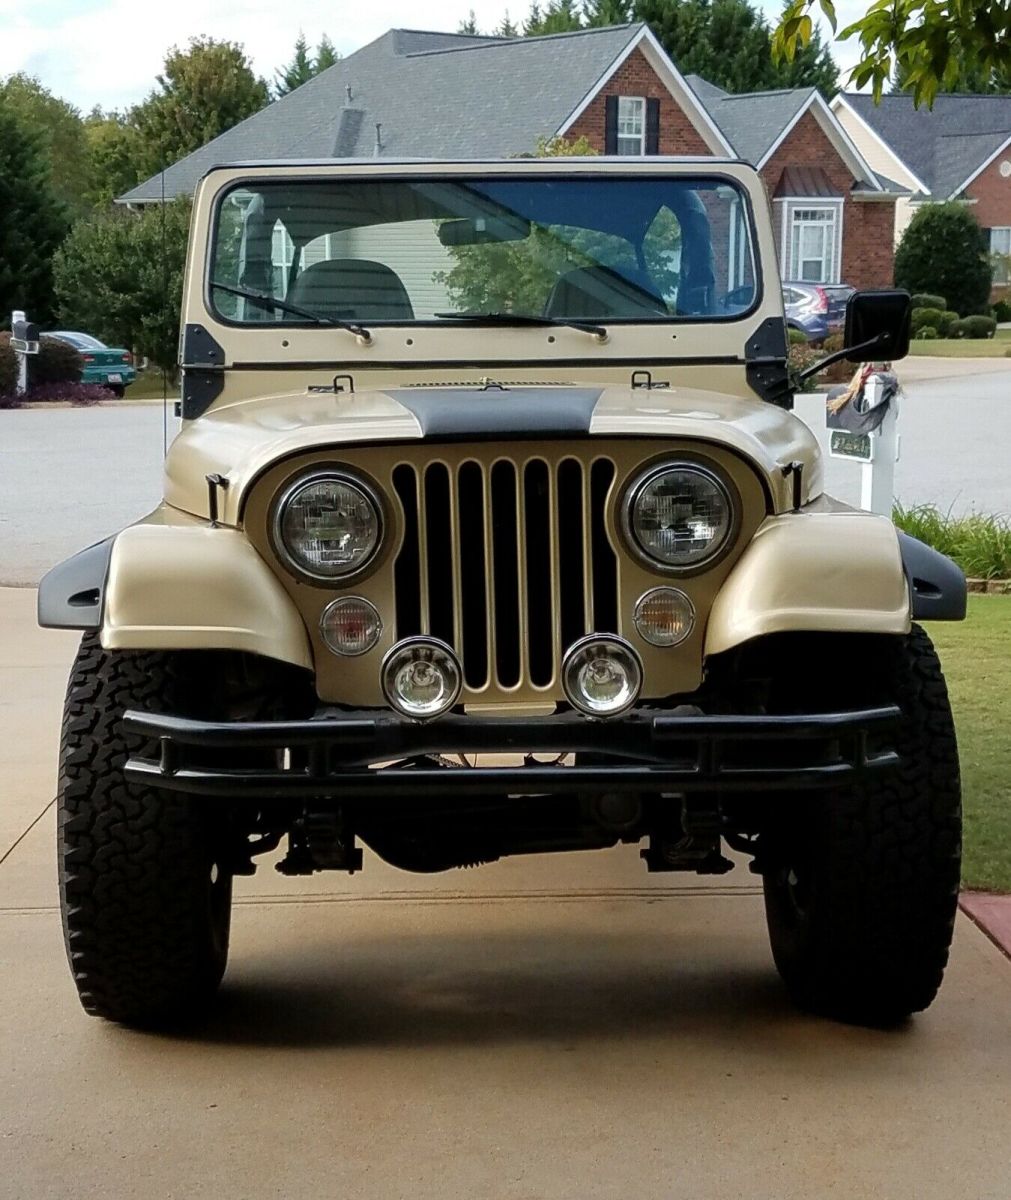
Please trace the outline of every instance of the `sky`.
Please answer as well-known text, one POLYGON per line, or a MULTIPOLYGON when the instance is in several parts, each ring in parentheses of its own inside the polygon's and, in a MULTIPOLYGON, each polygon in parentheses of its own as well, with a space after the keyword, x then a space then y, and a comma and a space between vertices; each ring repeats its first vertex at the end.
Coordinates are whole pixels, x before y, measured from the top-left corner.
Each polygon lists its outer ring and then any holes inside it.
MULTIPOLYGON (((123 108, 143 99, 152 89, 168 47, 186 44, 190 37, 204 35, 242 42, 258 73, 272 82, 275 70, 290 58, 293 44, 301 29, 312 46, 326 32, 343 55, 352 52, 392 27, 455 30, 472 7, 480 29, 494 28, 508 7, 516 20, 528 11, 529 0, 425 0, 369 0, 367 4, 319 0, 0 0, 0 78, 19 70, 38 77, 45 86, 86 113, 97 105, 107 109, 123 108)), ((843 0, 837 6, 843 25, 867 6, 859 0, 843 0)), ((855 56, 849 44, 833 48, 838 63, 850 66, 855 56)), ((762 5, 772 16, 780 10, 780 0, 763 0, 762 5)))

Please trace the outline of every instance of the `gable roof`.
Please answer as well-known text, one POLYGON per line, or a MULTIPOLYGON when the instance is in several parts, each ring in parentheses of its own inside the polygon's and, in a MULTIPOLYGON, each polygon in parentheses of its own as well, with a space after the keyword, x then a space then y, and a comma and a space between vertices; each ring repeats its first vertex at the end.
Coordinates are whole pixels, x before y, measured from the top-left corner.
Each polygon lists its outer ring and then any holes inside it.
POLYGON ((728 93, 695 75, 690 75, 688 81, 738 155, 757 166, 810 99, 814 89, 790 89, 752 93, 728 93))
POLYGON ((915 108, 909 95, 888 95, 875 106, 872 95, 845 92, 840 99, 879 137, 910 172, 920 180, 936 199, 946 199, 958 194, 1011 139, 1011 95, 937 95, 933 109, 915 108))
MULTIPOLYGON (((377 128, 382 156, 436 158, 504 157, 532 151, 538 139, 559 130, 589 92, 643 33, 642 24, 626 25, 532 38, 493 38, 403 30, 390 31, 165 170, 165 197, 189 194, 211 166, 238 161, 371 156, 376 152, 377 128)), ((154 202, 162 198, 160 173, 120 197, 123 202, 154 202)))

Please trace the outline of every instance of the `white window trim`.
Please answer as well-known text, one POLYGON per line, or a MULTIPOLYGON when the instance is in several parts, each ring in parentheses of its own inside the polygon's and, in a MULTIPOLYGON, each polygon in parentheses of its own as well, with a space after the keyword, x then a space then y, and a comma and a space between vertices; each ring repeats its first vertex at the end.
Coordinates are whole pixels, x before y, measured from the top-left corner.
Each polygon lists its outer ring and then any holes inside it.
POLYGON ((782 207, 781 247, 782 267, 782 278, 788 280, 800 280, 799 264, 793 261, 793 219, 795 211, 822 210, 832 210, 835 233, 827 279, 815 282, 828 283, 840 282, 843 241, 843 201, 839 199, 785 197, 780 200, 782 207))
MULTIPOLYGON (((622 135, 620 131, 621 115, 621 109, 623 102, 633 102, 641 105, 641 131, 639 137, 639 147, 638 154, 641 156, 646 154, 647 118, 647 105, 646 98, 642 96, 633 96, 619 95, 617 103, 616 132, 616 153, 621 153, 617 149, 618 143, 624 140, 631 140, 633 135, 622 135)), ((634 155, 626 155, 630 158, 634 155)))

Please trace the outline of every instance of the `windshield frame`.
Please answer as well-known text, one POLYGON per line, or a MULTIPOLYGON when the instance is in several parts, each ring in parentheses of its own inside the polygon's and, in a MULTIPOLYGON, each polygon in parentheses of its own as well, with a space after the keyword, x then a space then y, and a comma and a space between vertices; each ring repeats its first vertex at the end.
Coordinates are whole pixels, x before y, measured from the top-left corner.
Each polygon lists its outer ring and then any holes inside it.
MULTIPOLYGON (((764 264, 759 249, 758 230, 750 192, 739 179, 718 169, 645 173, 636 171, 602 173, 589 168, 554 173, 493 170, 423 174, 396 171, 375 175, 340 176, 333 173, 310 173, 287 179, 282 176, 253 175, 233 179, 215 194, 211 208, 202 283, 203 303, 208 314, 221 326, 246 331, 310 330, 327 331, 330 325, 312 321, 239 321, 221 312, 214 299, 212 272, 216 261, 221 208, 234 192, 266 185, 274 186, 366 181, 379 178, 390 183, 438 183, 453 184, 495 181, 523 182, 611 180, 624 182, 663 179, 689 184, 693 181, 725 185, 734 189, 740 199, 749 237, 754 278, 752 302, 747 308, 728 314, 680 315, 672 314, 644 320, 636 317, 606 316, 598 322, 609 327, 665 328, 669 326, 730 325, 749 320, 761 307, 765 298, 764 264)), ((375 328, 424 329, 462 327, 466 322, 443 318, 404 320, 369 318, 368 325, 375 328)), ((470 327, 479 328, 480 316, 475 315, 470 327)))

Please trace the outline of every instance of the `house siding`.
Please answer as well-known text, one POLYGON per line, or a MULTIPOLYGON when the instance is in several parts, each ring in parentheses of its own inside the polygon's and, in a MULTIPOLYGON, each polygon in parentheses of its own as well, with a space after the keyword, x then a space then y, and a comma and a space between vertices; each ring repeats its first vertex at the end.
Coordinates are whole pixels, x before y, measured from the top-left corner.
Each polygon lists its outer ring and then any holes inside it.
MULTIPOLYGON (((1001 164, 1011 160, 1011 147, 1007 147, 962 193, 963 198, 974 201, 970 210, 984 229, 1011 226, 1011 177, 1005 178, 1000 175, 1001 164)), ((995 284, 992 296, 1006 298, 1011 289, 1011 285, 995 284)))
POLYGON ((566 139, 575 140, 585 136, 594 149, 601 153, 605 151, 605 102, 608 94, 640 97, 659 100, 659 155, 712 155, 710 148, 638 48, 623 61, 602 86, 591 102, 566 132, 566 139))
POLYGON ((826 173, 836 193, 844 198, 843 209, 841 281, 858 288, 888 287, 893 282, 895 203, 882 201, 864 202, 852 199, 854 177, 829 140, 810 110, 797 123, 760 172, 771 197, 785 168, 791 166, 819 167, 826 173))

